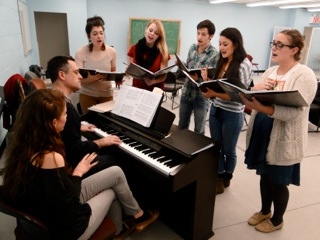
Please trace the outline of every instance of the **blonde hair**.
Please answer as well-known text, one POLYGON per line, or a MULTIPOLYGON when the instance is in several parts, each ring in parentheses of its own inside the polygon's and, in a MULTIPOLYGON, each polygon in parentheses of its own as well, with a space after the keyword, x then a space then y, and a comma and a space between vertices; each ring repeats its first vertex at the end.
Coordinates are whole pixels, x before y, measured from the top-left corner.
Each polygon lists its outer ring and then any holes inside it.
POLYGON ((160 52, 162 56, 162 63, 167 63, 168 59, 169 52, 167 47, 165 33, 163 25, 161 21, 157 19, 151 19, 147 25, 145 30, 147 30, 149 26, 153 23, 157 26, 158 30, 158 38, 156 41, 156 45, 160 52))

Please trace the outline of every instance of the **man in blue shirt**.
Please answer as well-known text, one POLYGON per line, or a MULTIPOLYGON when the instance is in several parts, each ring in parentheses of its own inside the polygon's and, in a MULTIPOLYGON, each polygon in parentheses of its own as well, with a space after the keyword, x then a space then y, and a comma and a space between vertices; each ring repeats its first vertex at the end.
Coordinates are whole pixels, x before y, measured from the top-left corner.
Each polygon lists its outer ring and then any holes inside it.
MULTIPOLYGON (((200 90, 196 85, 186 78, 182 91, 182 94, 180 102, 179 115, 179 127, 184 128, 189 128, 190 120, 193 111, 194 114, 194 119, 195 127, 193 131, 201 134, 205 134, 205 124, 208 107, 209 104, 207 99, 202 96, 202 92, 200 90)), ((209 20, 207 19, 200 22, 197 26, 197 44, 192 44, 189 50, 186 63, 187 68, 190 69, 210 67, 215 67, 218 57, 218 52, 215 47, 212 46, 210 41, 213 37, 215 32, 215 25, 209 20)), ((195 81, 202 82, 201 73, 197 74, 192 74, 191 76, 195 81)))

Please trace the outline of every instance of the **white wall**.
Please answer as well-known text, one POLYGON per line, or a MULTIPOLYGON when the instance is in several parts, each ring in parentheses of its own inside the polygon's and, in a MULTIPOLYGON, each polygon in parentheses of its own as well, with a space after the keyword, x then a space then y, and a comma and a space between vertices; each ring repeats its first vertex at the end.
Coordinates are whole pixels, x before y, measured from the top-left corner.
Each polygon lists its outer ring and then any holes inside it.
POLYGON ((239 29, 243 35, 246 50, 253 56, 255 62, 259 63, 261 69, 267 69, 270 50, 269 43, 272 39, 273 31, 275 26, 281 26, 296 27, 298 30, 303 31, 303 27, 309 25, 308 23, 310 14, 305 10, 282 10, 277 8, 271 7, 249 8, 244 5, 228 4, 213 4, 191 1, 174 1, 152 0, 88 0, 87 16, 99 15, 103 17, 106 23, 106 40, 107 44, 112 45, 117 49, 117 66, 120 71, 126 67, 121 63, 126 60, 128 34, 129 30, 129 17, 148 18, 155 18, 181 20, 181 42, 180 55, 185 59, 190 45, 196 41, 196 25, 202 20, 207 18, 214 22, 217 30, 214 38, 211 43, 218 48, 218 42, 219 34, 225 27, 235 27, 239 29))
POLYGON ((20 27, 18 6, 17 1, 9 0, 0 0, 0 24, 1 28, 0 35, 0 83, 3 86, 6 81, 9 77, 15 73, 18 73, 24 75, 25 70, 30 64, 30 55, 24 56, 21 31, 20 27))
MULTIPOLYGON (((32 53, 32 62, 39 64, 39 55, 37 42, 35 25, 34 12, 43 12, 62 13, 66 13, 67 15, 68 32, 70 53, 73 56, 79 45, 83 45, 87 43, 87 41, 85 38, 84 30, 87 17, 87 0, 30 0, 26 0, 28 4, 30 22, 30 26, 32 46, 34 50, 32 53)), ((46 67, 45 65, 41 67, 46 67)))
POLYGON ((1 28, 0 35, 0 82, 1 86, 12 74, 19 73, 23 75, 31 64, 39 64, 39 58, 34 19, 34 11, 67 13, 70 54, 74 55, 77 49, 87 43, 86 35, 84 30, 87 18, 96 15, 102 16, 106 23, 106 42, 117 49, 117 64, 118 70, 122 70, 126 67, 121 63, 126 60, 129 21, 129 17, 172 19, 181 20, 181 42, 180 55, 185 58, 190 45, 196 41, 196 24, 207 17, 215 23, 217 31, 212 43, 217 48, 219 32, 229 26, 236 27, 242 32, 247 52, 254 56, 254 61, 260 63, 260 69, 266 69, 268 65, 269 53, 269 43, 272 39, 274 26, 283 26, 294 27, 303 32, 304 26, 310 26, 309 21, 311 14, 304 10, 282 10, 272 7, 249 8, 243 5, 225 4, 211 5, 207 3, 191 1, 181 2, 182 1, 156 0, 56 0, 24 0, 28 6, 30 24, 30 33, 32 45, 32 50, 29 55, 24 56, 22 44, 21 33, 18 13, 17 0, 0 0, 0 24, 1 28))

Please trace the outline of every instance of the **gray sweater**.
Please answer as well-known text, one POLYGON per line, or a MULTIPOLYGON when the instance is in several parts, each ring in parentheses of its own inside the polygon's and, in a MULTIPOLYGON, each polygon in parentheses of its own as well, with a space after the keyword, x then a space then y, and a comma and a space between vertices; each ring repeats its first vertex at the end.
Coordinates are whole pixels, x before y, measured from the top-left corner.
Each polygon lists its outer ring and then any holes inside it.
MULTIPOLYGON (((308 104, 309 106, 300 108, 280 106, 281 105, 274 105, 274 113, 268 117, 274 118, 273 126, 271 131, 270 140, 267 151, 266 159, 268 164, 273 165, 280 165, 285 166, 301 163, 307 143, 308 131, 308 116, 310 105, 314 99, 317 88, 317 80, 313 71, 305 65, 297 64, 296 69, 286 81, 283 90, 298 90, 308 104)), ((248 148, 250 141, 253 125, 257 112, 253 109, 248 127, 246 142, 248 148)), ((268 69, 263 75, 261 80, 265 81, 270 74, 274 71, 277 66, 275 66, 268 69)))

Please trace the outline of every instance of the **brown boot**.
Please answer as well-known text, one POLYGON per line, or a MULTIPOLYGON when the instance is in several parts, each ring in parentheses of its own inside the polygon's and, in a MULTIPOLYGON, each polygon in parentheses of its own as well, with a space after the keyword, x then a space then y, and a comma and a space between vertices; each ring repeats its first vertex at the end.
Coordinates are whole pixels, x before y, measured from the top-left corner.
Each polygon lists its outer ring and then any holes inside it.
POLYGON ((217 178, 217 179, 216 194, 220 194, 224 192, 224 178, 220 177, 217 178))

